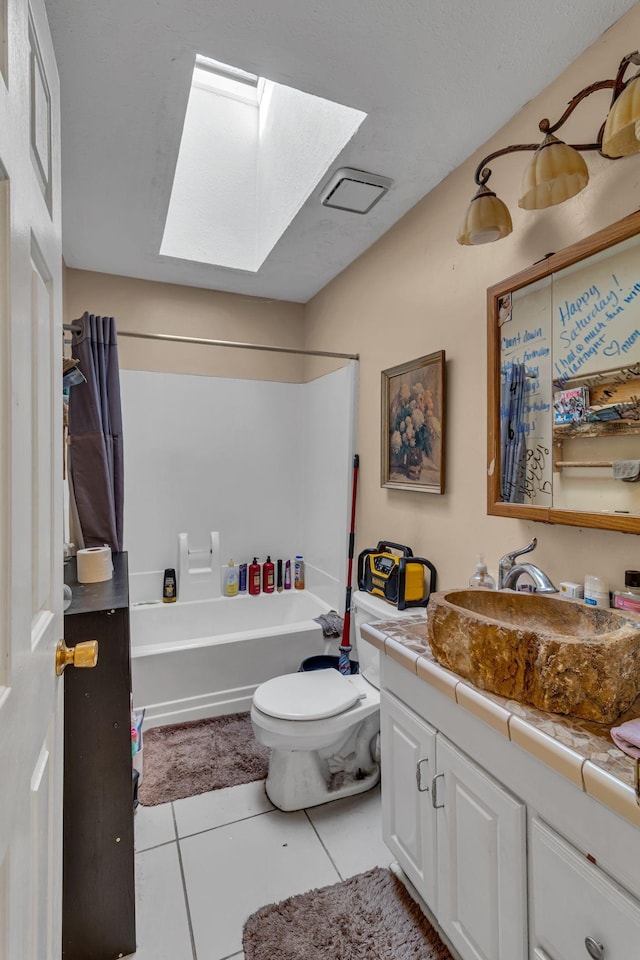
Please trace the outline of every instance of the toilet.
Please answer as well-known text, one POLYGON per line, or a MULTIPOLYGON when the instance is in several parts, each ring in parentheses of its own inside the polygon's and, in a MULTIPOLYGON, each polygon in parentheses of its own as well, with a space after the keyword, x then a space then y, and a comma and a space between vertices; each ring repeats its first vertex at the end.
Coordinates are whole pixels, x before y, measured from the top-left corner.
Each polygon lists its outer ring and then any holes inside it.
POLYGON ((266 681, 254 692, 251 719, 256 740, 272 749, 265 789, 271 802, 281 810, 290 811, 302 809, 368 790, 377 784, 380 778, 379 749, 380 712, 379 651, 360 636, 360 627, 365 623, 402 617, 408 615, 382 600, 360 590, 352 595, 351 607, 357 646, 350 656, 359 660, 360 674, 345 676, 333 668, 285 675, 266 681))

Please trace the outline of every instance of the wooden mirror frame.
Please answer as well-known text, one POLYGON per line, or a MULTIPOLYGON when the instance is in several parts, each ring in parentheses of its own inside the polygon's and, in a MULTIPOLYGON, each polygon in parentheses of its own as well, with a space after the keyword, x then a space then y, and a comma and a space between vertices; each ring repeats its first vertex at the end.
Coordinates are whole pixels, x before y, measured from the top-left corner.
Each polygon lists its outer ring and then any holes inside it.
POLYGON ((506 502, 501 499, 501 437, 500 422, 501 382, 500 329, 498 323, 498 304, 500 298, 523 288, 640 233, 640 210, 588 237, 488 288, 487 293, 487 333, 488 355, 487 380, 488 413, 487 490, 488 498, 487 511, 489 515, 640 534, 640 515, 622 515, 506 502))

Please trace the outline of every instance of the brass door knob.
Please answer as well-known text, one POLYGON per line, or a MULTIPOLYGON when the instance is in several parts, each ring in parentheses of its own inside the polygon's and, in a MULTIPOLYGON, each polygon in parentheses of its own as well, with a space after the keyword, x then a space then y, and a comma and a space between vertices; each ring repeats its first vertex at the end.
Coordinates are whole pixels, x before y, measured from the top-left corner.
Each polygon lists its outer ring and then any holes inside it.
POLYGON ((56 675, 60 676, 68 665, 71 665, 78 668, 92 668, 96 666, 98 661, 98 640, 92 640, 77 643, 74 647, 67 647, 64 638, 58 641, 56 649, 56 659, 55 663, 56 675))

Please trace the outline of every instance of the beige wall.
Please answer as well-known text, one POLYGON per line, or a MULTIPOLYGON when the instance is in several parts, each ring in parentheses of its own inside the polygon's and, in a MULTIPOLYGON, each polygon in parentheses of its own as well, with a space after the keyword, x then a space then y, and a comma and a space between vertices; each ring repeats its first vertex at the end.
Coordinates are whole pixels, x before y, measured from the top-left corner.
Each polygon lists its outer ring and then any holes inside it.
MULTIPOLYGON (((304 345, 304 305, 104 274, 66 268, 65 274, 65 322, 70 322, 87 311, 100 315, 116 316, 119 330, 160 333, 299 348, 304 345)), ((166 343, 120 337, 119 357, 122 368, 257 379, 296 381, 305 379, 305 363, 299 356, 198 345, 166 343)))
MULTIPOLYGON (((393 229, 306 305, 307 346, 361 353, 359 430, 360 474, 357 550, 385 538, 407 543, 437 564, 441 586, 463 585, 474 569, 475 553, 483 550, 494 573, 498 556, 538 536, 536 559, 555 579, 581 580, 586 572, 608 576, 612 589, 622 584, 624 568, 640 568, 639 537, 486 516, 486 288, 537 260, 629 214, 640 205, 640 156, 612 162, 593 154, 586 155, 592 179, 584 192, 561 206, 540 212, 520 211, 516 205, 521 171, 530 155, 522 153, 494 160, 491 185, 510 208, 515 232, 503 241, 477 248, 461 248, 455 241, 457 226, 474 191, 473 172, 479 160, 491 150, 514 142, 536 142, 539 119, 549 116, 554 123, 574 93, 595 80, 614 75, 621 57, 636 48, 640 27, 640 5, 618 23, 537 99, 528 104, 500 133, 403 218, 393 229), (448 371, 446 493, 442 496, 380 488, 380 370, 441 349, 446 350, 448 371)), ((606 90, 583 102, 565 128, 568 140, 583 142, 593 140, 610 100, 606 90)))
MULTIPOLYGON (((555 122, 574 93, 597 79, 614 76, 620 58, 636 46, 640 28, 640 4, 618 23, 537 99, 528 104, 499 134, 420 203, 387 234, 305 306, 74 270, 66 273, 66 321, 87 310, 117 316, 120 328, 294 346, 309 348, 360 354, 359 452, 361 465, 357 525, 357 550, 385 538, 407 543, 437 564, 441 586, 462 585, 472 573, 477 552, 484 551, 494 573, 498 556, 537 535, 539 543, 535 558, 555 579, 581 580, 586 572, 608 576, 612 589, 622 584, 624 568, 640 568, 640 538, 630 536, 486 516, 486 371, 485 288, 545 256, 627 215, 640 205, 640 156, 615 162, 587 154, 592 181, 581 195, 549 211, 526 213, 516 207, 519 182, 527 153, 494 160, 491 185, 511 209, 515 232, 505 240, 479 248, 461 248, 455 241, 457 226, 474 191, 473 172, 482 155, 507 143, 536 141, 538 120, 548 115, 555 122), (446 488, 445 496, 381 489, 380 485, 380 370, 441 349, 446 351, 448 368, 446 488)), ((120 350, 122 367, 257 378, 307 379, 333 368, 336 364, 215 348, 151 343, 121 339, 120 350)), ((569 141, 592 140, 610 100, 601 91, 582 104, 563 132, 569 141)))

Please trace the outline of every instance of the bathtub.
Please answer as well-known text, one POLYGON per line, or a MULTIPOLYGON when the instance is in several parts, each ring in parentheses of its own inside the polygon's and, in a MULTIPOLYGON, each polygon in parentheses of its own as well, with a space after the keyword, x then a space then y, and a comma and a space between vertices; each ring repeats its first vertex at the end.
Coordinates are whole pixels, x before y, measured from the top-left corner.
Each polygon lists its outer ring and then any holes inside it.
POLYGON ((249 710, 255 688, 267 679, 296 671, 304 658, 317 654, 338 652, 339 639, 325 640, 320 626, 312 618, 330 610, 329 605, 310 592, 293 590, 268 595, 224 597, 190 602, 133 604, 130 609, 132 686, 135 709, 146 708, 145 724, 160 725, 249 710))

